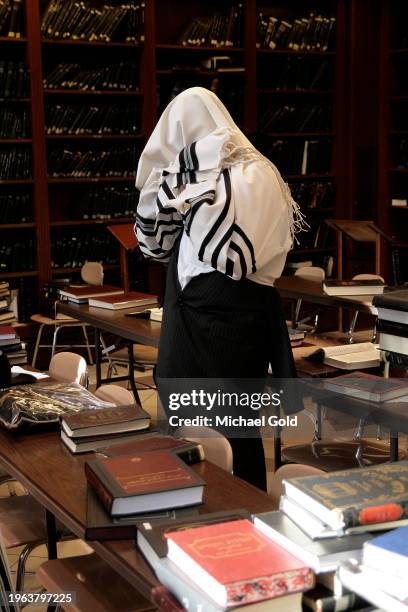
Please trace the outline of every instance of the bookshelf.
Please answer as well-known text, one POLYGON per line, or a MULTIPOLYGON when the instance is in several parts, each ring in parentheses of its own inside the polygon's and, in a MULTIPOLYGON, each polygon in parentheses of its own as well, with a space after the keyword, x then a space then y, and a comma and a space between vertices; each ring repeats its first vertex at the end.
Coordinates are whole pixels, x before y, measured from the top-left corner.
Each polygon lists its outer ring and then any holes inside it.
MULTIPOLYGON (((347 145, 345 83, 347 2, 343 0, 316 1, 309 5, 299 0, 245 0, 239 3, 228 0, 191 1, 145 0, 143 36, 133 43, 113 38, 111 42, 45 38, 40 26, 50 0, 25 0, 25 27, 20 40, 0 36, 0 44, 4 57, 26 62, 30 73, 29 88, 20 95, 7 97, 15 110, 26 109, 30 117, 30 133, 23 138, 11 138, 6 142, 0 132, 0 153, 6 147, 32 151, 32 176, 0 180, 0 193, 28 194, 32 213, 21 224, 16 217, 4 220, 0 214, 0 232, 12 231, 16 242, 31 238, 36 257, 32 269, 0 270, 0 278, 25 279, 34 295, 39 295, 42 285, 54 277, 76 274, 81 267, 72 255, 64 263, 57 251, 63 244, 85 235, 91 241, 104 235, 109 240, 108 224, 132 222, 138 196, 133 188, 138 156, 156 123, 159 113, 173 95, 187 86, 199 85, 212 88, 227 105, 241 129, 268 155, 282 170, 313 227, 322 226, 325 218, 347 217, 346 156, 347 145), (336 27, 327 50, 306 50, 268 49, 257 47, 257 19, 260 11, 291 21, 308 16, 311 10, 336 19, 336 27), (233 7, 240 13, 240 25, 231 30, 229 45, 214 47, 209 44, 181 44, 180 35, 196 18, 210 19, 214 14, 226 18, 232 15, 233 7), (95 120, 76 131, 59 121, 68 107, 72 117, 86 109, 98 109, 100 119, 108 108, 114 108, 116 118, 126 109, 134 114, 128 130, 116 130, 95 132, 95 120), (69 172, 61 171, 61 156, 97 158, 125 150, 129 161, 126 174, 96 171, 94 166, 85 173, 79 167, 69 172), (262 129, 262 118, 269 107, 288 105, 296 109, 322 107, 315 122, 305 123, 301 130, 296 122, 272 122, 268 129, 262 129), (122 65, 132 69, 120 68, 126 76, 119 89, 103 86, 103 79, 97 77, 90 88, 81 87, 81 79, 103 68, 122 65), (323 164, 302 168, 302 157, 306 140, 311 148, 324 148, 323 164), (287 66, 304 67, 303 72, 312 75, 308 83, 299 84, 293 77, 280 86, 276 79, 285 72, 287 66), (276 148, 278 142, 286 143, 289 152, 300 151, 300 162, 284 170, 276 148), (103 207, 98 211, 94 205, 101 202, 103 207), (64 64, 69 66, 66 71, 58 69, 64 64), (312 76, 321 70, 321 79, 312 76)), ((301 243, 290 257, 309 259, 316 265, 324 263, 335 252, 332 238, 323 236, 309 243, 301 243)), ((108 280, 119 281, 119 250, 116 258, 110 255, 104 262, 108 280)), ((103 0, 91 0, 92 6, 103 7, 103 0)), ((109 4, 120 6, 119 0, 112 0, 109 4)))
POLYGON ((406 229, 406 215, 408 200, 408 81, 407 73, 408 65, 408 37, 402 21, 408 18, 408 7, 403 3, 394 3, 390 1, 381 4, 383 26, 380 39, 380 107, 379 112, 381 116, 379 142, 379 180, 378 201, 379 225, 389 235, 393 237, 395 246, 388 246, 387 252, 390 263, 385 269, 385 273, 400 282, 408 280, 408 245, 406 229))

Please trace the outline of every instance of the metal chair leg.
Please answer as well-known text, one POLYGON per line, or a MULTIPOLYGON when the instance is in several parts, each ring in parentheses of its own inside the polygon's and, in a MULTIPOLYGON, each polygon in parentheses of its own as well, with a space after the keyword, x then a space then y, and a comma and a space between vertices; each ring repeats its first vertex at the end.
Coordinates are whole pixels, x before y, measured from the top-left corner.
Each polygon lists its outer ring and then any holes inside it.
POLYGON ((296 303, 294 318, 293 325, 294 328, 297 328, 299 320, 299 316, 302 303, 302 299, 298 299, 296 303))
POLYGON ((16 592, 20 592, 24 590, 25 567, 27 559, 30 554, 39 544, 37 543, 35 544, 30 544, 25 547, 20 554, 19 557, 16 576, 16 592))
POLYGON ((353 343, 353 335, 357 321, 358 317, 358 311, 355 311, 349 329, 347 333, 349 343, 353 343))
POLYGON ((87 348, 87 349, 89 360, 90 365, 93 365, 93 360, 91 351, 88 337, 86 329, 86 325, 85 324, 81 326, 82 328, 85 341, 87 348))
POLYGON ((51 355, 51 360, 53 356, 54 356, 57 344, 57 339, 58 331, 60 330, 60 326, 59 325, 55 325, 53 337, 51 355))
POLYGON ((32 367, 35 367, 36 363, 37 356, 43 329, 45 324, 41 324, 38 331, 37 336, 33 357, 32 363, 32 367))

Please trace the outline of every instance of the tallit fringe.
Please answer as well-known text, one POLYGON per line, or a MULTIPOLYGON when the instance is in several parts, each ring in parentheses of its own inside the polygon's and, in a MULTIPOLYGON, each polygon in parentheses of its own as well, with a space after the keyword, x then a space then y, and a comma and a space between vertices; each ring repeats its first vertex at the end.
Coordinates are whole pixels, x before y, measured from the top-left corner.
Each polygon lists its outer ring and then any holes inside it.
POLYGON ((295 243, 300 244, 296 234, 308 231, 310 227, 306 220, 305 215, 301 212, 300 207, 297 202, 293 199, 289 186, 283 179, 278 169, 272 162, 253 147, 245 147, 235 144, 232 139, 225 142, 221 152, 221 164, 223 168, 237 165, 241 163, 247 163, 255 161, 261 161, 271 168, 275 174, 282 191, 287 206, 292 244, 292 249, 295 243))

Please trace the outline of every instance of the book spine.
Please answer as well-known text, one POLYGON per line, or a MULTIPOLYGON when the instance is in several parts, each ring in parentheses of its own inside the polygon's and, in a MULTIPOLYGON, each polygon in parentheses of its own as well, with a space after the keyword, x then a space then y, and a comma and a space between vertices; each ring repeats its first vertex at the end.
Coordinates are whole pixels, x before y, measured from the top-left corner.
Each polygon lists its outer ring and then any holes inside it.
POLYGON ((113 497, 102 483, 98 477, 88 463, 85 463, 85 475, 87 480, 89 484, 95 492, 102 503, 108 512, 111 513, 113 505, 113 497))
POLYGON ((406 501, 398 503, 394 502, 367 506, 357 506, 343 510, 340 514, 344 524, 344 528, 346 529, 354 527, 382 523, 386 523, 408 518, 408 498, 406 501))
POLYGON ((314 572, 309 568, 305 567, 297 571, 291 571, 279 574, 269 577, 260 577, 259 580, 254 579, 250 581, 246 580, 225 585, 227 593, 227 607, 231 606, 235 604, 239 601, 240 605, 244 605, 293 593, 310 590, 315 585, 314 572))

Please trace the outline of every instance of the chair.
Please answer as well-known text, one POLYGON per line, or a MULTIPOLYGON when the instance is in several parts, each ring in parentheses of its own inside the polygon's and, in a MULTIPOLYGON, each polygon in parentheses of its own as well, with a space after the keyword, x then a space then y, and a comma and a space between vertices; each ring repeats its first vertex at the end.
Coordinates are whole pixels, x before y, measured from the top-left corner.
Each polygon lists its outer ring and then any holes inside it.
MULTIPOLYGON (((297 270, 294 275, 298 277, 316 282, 323 282, 325 278, 325 272, 323 268, 312 266, 308 267, 304 267, 297 270)), ((309 333, 315 333, 318 323, 319 316, 321 309, 319 309, 313 314, 308 316, 301 320, 299 320, 300 312, 302 304, 302 300, 303 299, 299 298, 296 303, 294 316, 293 323, 293 327, 296 328, 301 324, 304 323, 314 317, 314 323, 312 329, 307 331, 309 333)))
POLYGON ((268 493, 272 499, 274 508, 279 508, 279 502, 284 490, 283 481, 292 478, 304 476, 315 475, 323 473, 323 470, 304 464, 287 464, 282 466, 273 474, 272 479, 268 488, 268 493))
POLYGON ((8 561, 1 535, 0 536, 0 609, 5 612, 19 612, 20 608, 19 604, 14 604, 9 602, 6 593, 14 593, 13 585, 8 561))
MULTIPOLYGON (((38 331, 33 355, 32 366, 35 367, 39 348, 46 348, 51 347, 51 358, 53 357, 58 346, 57 341, 58 335, 61 329, 69 327, 80 327, 82 330, 88 354, 89 362, 92 366, 93 362, 92 355, 87 332, 87 324, 82 323, 71 317, 63 317, 57 316, 55 319, 41 314, 35 314, 31 316, 31 320, 39 324, 40 326, 38 331), (51 345, 44 345, 40 344, 43 331, 45 327, 54 327, 53 340, 51 345)), ((104 276, 103 267, 99 262, 86 262, 81 269, 81 277, 84 283, 97 286, 102 285, 104 276)), ((79 347, 83 345, 73 345, 79 347)))
POLYGON ((232 473, 233 469, 233 455, 231 446, 227 438, 217 431, 207 427, 192 427, 184 426, 176 430, 175 436, 203 445, 206 460, 207 460, 217 465, 226 471, 232 473))
POLYGON ((37 580, 48 592, 53 593, 76 592, 76 598, 74 602, 58 606, 57 611, 62 609, 68 612, 146 612, 157 610, 156 606, 151 603, 105 562, 95 554, 47 561, 40 566, 36 573, 37 580))
POLYGON ((84 358, 77 354, 68 352, 60 352, 53 356, 49 365, 49 374, 54 380, 62 382, 77 383, 87 387, 88 377, 87 363, 84 358))
POLYGON ((135 401, 133 394, 128 390, 118 385, 111 384, 107 385, 103 385, 96 390, 94 394, 95 396, 104 401, 111 402, 118 406, 123 405, 133 405, 135 401))
MULTIPOLYGON (((378 280, 384 283, 384 278, 379 275, 375 274, 358 274, 353 277, 352 281, 365 280, 378 280)), ((348 339, 351 344, 353 341, 353 335, 357 321, 359 313, 356 309, 352 318, 349 329, 347 333, 348 339)), ((376 325, 374 325, 372 333, 372 342, 375 342, 376 334, 376 325)))
MULTIPOLYGON (((157 348, 139 344, 133 344, 134 367, 143 370, 150 368, 153 368, 157 361, 158 352, 157 348)), ((116 366, 128 367, 129 362, 128 351, 126 347, 109 353, 109 358, 110 360, 107 374, 107 378, 111 377, 112 371, 116 366)))

